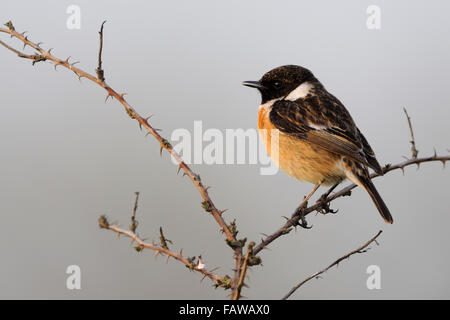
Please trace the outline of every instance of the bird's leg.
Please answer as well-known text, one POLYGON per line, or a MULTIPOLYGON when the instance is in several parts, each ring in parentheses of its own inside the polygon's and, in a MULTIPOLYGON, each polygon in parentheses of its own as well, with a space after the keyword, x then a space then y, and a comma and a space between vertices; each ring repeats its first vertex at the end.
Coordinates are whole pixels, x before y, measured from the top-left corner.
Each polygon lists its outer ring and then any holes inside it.
POLYGON ((308 227, 306 220, 304 216, 304 211, 303 213, 304 208, 306 208, 308 201, 314 193, 315 193, 322 183, 322 181, 318 183, 317 183, 309 194, 303 200, 296 210, 294 214, 295 215, 299 215, 301 220, 301 224, 299 224, 301 227, 310 229, 312 227, 308 227))
POLYGON ((326 200, 331 193, 340 183, 336 183, 325 193, 318 199, 316 203, 319 203, 321 206, 318 211, 322 213, 322 214, 333 213, 333 214, 338 212, 338 210, 334 210, 330 208, 326 200))

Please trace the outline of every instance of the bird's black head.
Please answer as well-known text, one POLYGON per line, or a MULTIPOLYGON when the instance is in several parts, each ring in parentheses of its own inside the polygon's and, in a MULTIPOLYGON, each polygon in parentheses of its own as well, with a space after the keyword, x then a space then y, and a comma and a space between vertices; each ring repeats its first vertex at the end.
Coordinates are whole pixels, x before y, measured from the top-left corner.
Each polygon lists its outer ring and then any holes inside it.
POLYGON ((288 95, 293 90, 303 83, 308 81, 310 82, 317 81, 312 72, 307 69, 300 66, 292 65, 288 65, 284 66, 278 67, 268 72, 258 81, 244 81, 243 85, 256 88, 260 91, 262 98, 262 104, 273 99, 278 99, 288 95))

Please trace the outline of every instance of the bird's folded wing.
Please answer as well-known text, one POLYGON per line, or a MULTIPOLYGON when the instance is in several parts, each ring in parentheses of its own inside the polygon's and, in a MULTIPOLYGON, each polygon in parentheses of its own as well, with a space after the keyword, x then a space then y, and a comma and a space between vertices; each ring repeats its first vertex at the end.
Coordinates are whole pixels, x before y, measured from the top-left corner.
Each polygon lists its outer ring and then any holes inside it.
MULTIPOLYGON (((353 127, 357 130, 351 118, 347 120, 352 123, 346 124, 342 117, 338 120, 342 123, 333 126, 333 119, 321 118, 311 116, 311 110, 318 111, 319 106, 304 105, 308 102, 281 100, 274 104, 270 113, 270 119, 273 125, 282 132, 288 135, 307 141, 328 151, 334 153, 347 156, 367 166, 374 167, 368 161, 364 153, 362 144, 357 134, 358 131, 353 132, 347 129, 353 127)), ((321 116, 325 115, 322 111, 321 116)))

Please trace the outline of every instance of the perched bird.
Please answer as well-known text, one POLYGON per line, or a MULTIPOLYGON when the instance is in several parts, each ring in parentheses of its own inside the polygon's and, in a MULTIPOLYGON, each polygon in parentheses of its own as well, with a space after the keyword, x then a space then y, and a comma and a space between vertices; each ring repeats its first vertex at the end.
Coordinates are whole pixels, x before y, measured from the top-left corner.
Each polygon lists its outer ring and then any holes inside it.
POLYGON ((244 81, 243 85, 258 89, 261 94, 262 98, 258 116, 258 129, 261 134, 268 153, 277 165, 288 174, 302 181, 307 181, 316 185, 315 190, 321 185, 335 185, 347 178, 367 191, 375 204, 383 219, 388 223, 394 223, 389 210, 369 177, 368 166, 381 175, 382 170, 371 147, 356 125, 346 108, 336 97, 329 93, 317 78, 307 69, 300 66, 288 65, 276 68, 268 72, 258 81, 244 81), (278 143, 278 153, 276 157, 271 154, 272 143, 278 143))

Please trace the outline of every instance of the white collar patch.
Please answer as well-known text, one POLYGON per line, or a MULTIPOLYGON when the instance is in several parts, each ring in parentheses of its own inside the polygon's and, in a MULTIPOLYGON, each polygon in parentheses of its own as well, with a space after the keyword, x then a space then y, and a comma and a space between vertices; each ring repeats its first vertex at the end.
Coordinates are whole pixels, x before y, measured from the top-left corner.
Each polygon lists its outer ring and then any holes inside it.
POLYGON ((313 87, 313 85, 312 84, 308 82, 304 82, 288 94, 285 99, 286 100, 294 101, 300 98, 303 98, 307 96, 310 92, 313 87))

